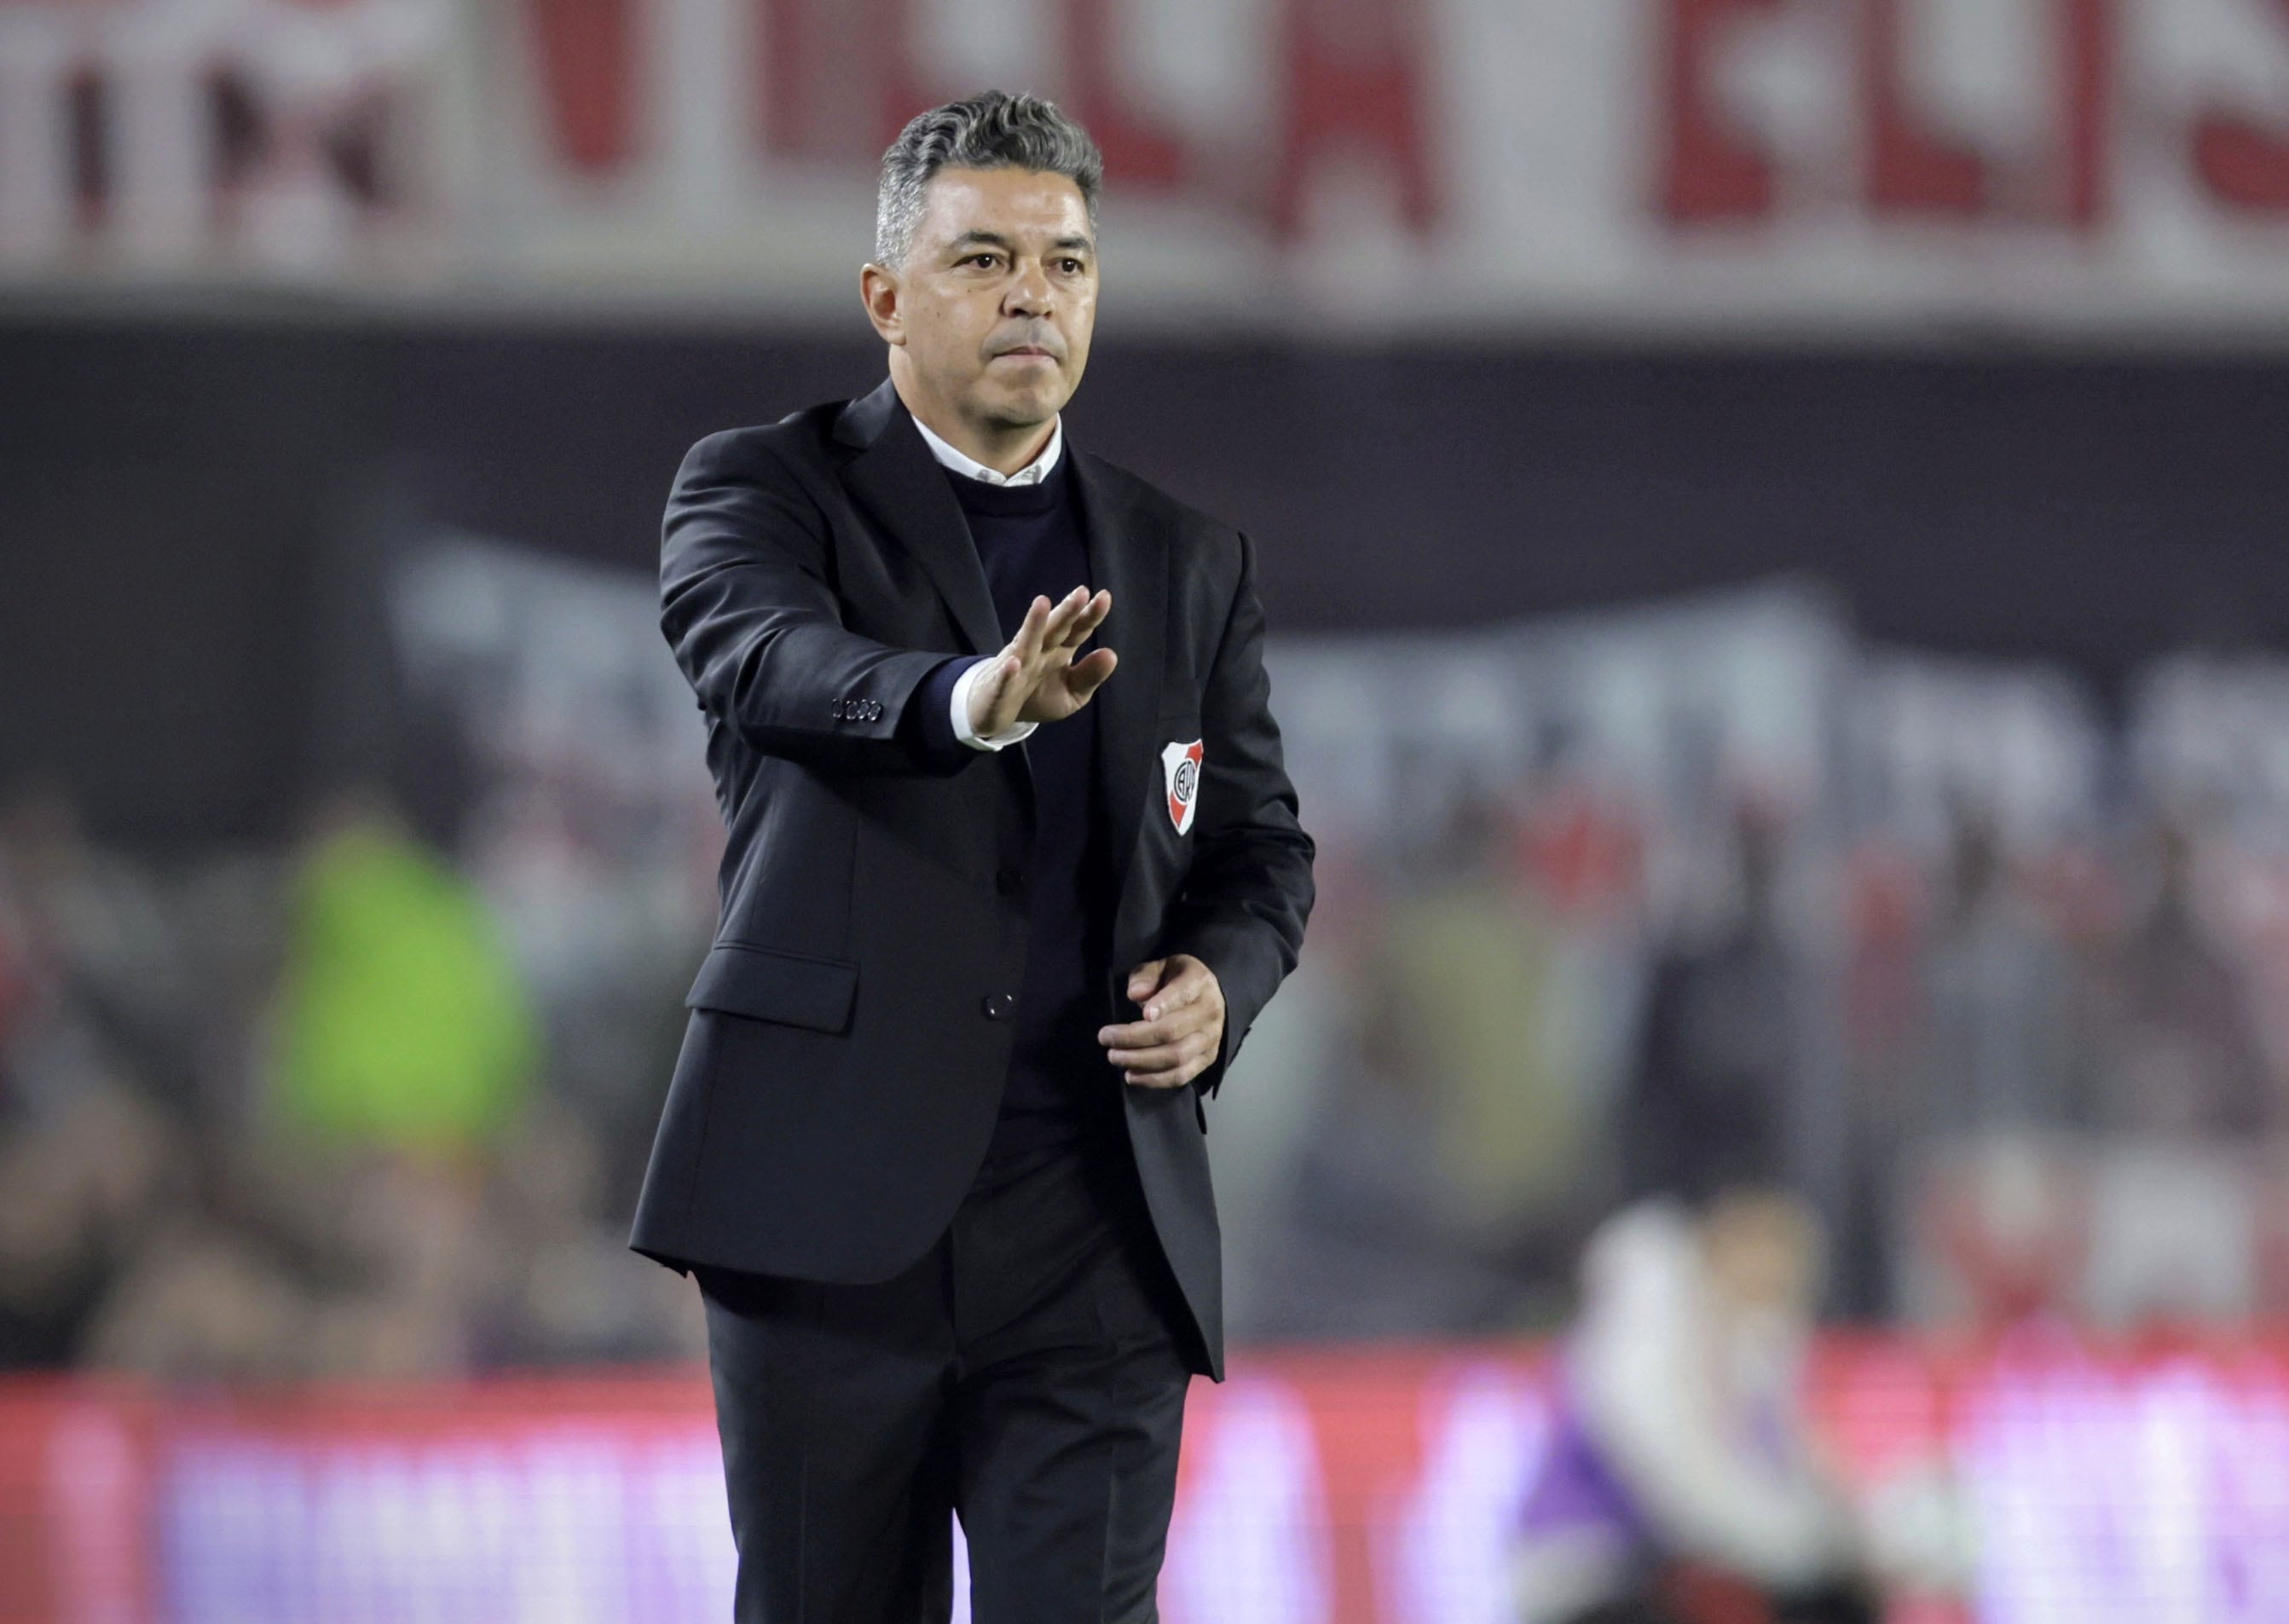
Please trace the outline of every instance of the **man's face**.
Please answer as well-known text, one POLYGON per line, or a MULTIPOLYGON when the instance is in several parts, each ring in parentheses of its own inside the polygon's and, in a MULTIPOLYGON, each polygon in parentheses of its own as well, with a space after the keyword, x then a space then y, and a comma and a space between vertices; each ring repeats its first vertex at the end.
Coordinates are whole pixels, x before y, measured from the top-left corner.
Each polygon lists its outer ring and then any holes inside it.
POLYGON ((1822 1238, 1818 1217, 1798 1199, 1777 1191, 1747 1189, 1727 1192, 1714 1202, 1701 1223, 1710 1270, 1727 1298, 1737 1308, 1802 1315, 1809 1311, 1816 1295, 1822 1238))
POLYGON ((877 327, 903 356, 908 380, 934 409, 980 427, 1006 430, 1047 424, 1073 394, 1087 362, 1098 286, 1095 246, 1081 191, 1067 176, 1015 169, 948 168, 932 177, 906 261, 886 288, 870 277, 867 301, 877 327))

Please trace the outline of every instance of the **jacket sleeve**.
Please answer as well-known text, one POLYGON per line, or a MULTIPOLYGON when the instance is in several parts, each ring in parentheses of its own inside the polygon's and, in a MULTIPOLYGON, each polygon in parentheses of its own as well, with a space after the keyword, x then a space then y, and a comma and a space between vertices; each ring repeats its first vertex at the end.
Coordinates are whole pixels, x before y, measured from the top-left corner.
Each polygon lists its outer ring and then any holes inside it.
POLYGON ((1207 682, 1201 715, 1204 749, 1192 867, 1162 936, 1163 952, 1196 955, 1216 973, 1227 1011, 1220 1054, 1195 1086, 1213 1095, 1256 1016, 1296 963, 1314 896, 1312 867, 1315 845, 1299 824, 1296 796, 1283 765, 1280 732, 1269 709, 1269 682, 1262 663, 1264 618, 1256 587, 1255 548, 1243 532, 1240 570, 1230 615, 1207 682))
POLYGON ((930 677, 949 661, 947 653, 894 649, 847 629, 829 577, 830 545, 824 516, 770 456, 734 431, 703 439, 688 452, 676 478, 663 521, 660 626, 702 709, 765 752, 822 770, 951 775, 978 754, 952 743, 951 729, 913 712, 930 702, 930 677))

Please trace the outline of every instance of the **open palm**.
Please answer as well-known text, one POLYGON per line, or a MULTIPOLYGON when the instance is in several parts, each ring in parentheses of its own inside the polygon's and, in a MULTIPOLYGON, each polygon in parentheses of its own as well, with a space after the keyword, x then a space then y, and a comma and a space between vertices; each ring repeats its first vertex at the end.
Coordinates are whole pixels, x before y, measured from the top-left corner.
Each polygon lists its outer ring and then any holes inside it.
POLYGON ((1017 723, 1058 721, 1081 710, 1113 672, 1118 660, 1113 650, 1101 649, 1081 657, 1079 652, 1108 616, 1112 601, 1108 591, 1089 594, 1085 587, 1077 587, 1054 606, 1046 597, 1035 597, 1014 638, 969 694, 970 724, 981 738, 997 734, 1017 723))

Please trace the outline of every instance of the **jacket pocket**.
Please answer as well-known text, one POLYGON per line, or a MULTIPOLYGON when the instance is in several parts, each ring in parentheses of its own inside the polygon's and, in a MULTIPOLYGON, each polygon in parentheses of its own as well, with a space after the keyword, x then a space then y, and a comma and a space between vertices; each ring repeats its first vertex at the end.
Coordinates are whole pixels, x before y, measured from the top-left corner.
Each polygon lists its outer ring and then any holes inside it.
POLYGON ((709 951, 685 1000, 688 1007, 732 1014, 835 1034, 846 1032, 851 1024, 859 967, 852 961, 802 955, 737 943, 720 943, 709 951))

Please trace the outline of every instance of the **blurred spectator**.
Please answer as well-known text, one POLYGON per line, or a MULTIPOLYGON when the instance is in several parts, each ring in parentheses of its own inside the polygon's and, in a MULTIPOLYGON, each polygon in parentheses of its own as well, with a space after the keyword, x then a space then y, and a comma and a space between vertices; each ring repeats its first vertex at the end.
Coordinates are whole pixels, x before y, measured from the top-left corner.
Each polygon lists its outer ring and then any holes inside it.
POLYGON ((1848 1190, 1856 1221, 1842 1267, 1854 1287, 1846 1300, 1861 1313, 1898 1313, 1911 1295, 1919 1313, 1995 1324, 2056 1302, 2062 1278, 2052 1231, 2034 1237, 2011 1193, 2030 1186, 1999 1169, 2022 1169, 2036 1152, 1997 1158, 1985 1151, 2062 1134, 2088 1121, 2077 963, 2048 918, 2014 884, 2008 854, 1996 824, 1979 808, 1957 805, 1934 919, 1919 950, 1896 918, 1886 939, 1909 950, 1889 999, 1910 1017, 1894 1024, 1874 1064, 1860 1071, 1848 1190), (1919 1244, 1934 1249, 1910 1258, 1902 1275, 1897 1254, 1919 1244))
POLYGON ((180 1381, 246 1381, 334 1373, 326 1357, 336 1349, 313 1342, 310 1305, 300 1283, 228 1227, 188 1213, 152 1230, 107 1294, 79 1351, 81 1361, 94 1367, 180 1381))
POLYGON ((1872 1624, 1877 1616, 1855 1516, 1806 1430, 1800 1392, 1801 1361, 1810 1334, 1821 1246, 1817 1222, 1805 1206, 1772 1189, 1736 1185, 1696 1211, 1662 1198, 1628 1207, 1597 1231, 1583 1260, 1582 1313, 1566 1343, 1553 1436, 1525 1502, 1514 1572, 1527 1624, 1872 1624))
POLYGON ((2148 903, 2104 967, 2092 1006, 2098 1026, 2094 1125, 2099 1131, 2083 1168, 2085 1256, 2076 1307, 2092 1323, 2117 1330, 2246 1319, 2260 1302, 2263 1172, 2253 1153, 2283 1126, 2276 1084, 2251 1014, 2241 971, 2222 949, 2197 891, 2199 848, 2188 828, 2166 817, 2152 826, 2146 856, 2148 903))
POLYGON ((1945 896, 1926 961, 1926 1027, 1915 1101, 1917 1136, 1927 1142, 1991 1132, 2066 1127, 2086 1118, 2075 1091, 2073 1012, 2070 967, 2060 943, 2045 921, 2013 889, 2000 836, 1990 820, 1965 809, 1957 817, 1945 896))
POLYGON ((0 1134, 0 1369, 67 1365, 80 1355, 89 1324, 98 1315, 112 1279, 179 1193, 184 1138, 156 1111, 115 1084, 97 1082, 32 1122, 18 1121, 12 1133, 0 1134))
POLYGON ((76 1358, 114 1276, 179 1192, 186 1172, 182 1134, 153 1098, 142 1064, 162 1067, 171 1081, 184 1075, 167 1060, 184 1035, 184 979, 156 889, 132 864, 98 849, 87 837, 70 794, 60 785, 44 783, 19 792, 0 814, 0 1368, 60 1365, 76 1358))
POLYGON ((1384 954, 1377 970, 1414 1023, 1434 1111, 1448 1201, 1486 1234, 1497 1236, 1545 1217, 1576 1193, 1586 1124, 1566 1068, 1564 1014, 1553 997, 1559 945, 1553 910, 1509 859, 1516 843, 1500 803, 1473 792, 1459 798, 1408 894, 1394 901, 1386 913, 1384 954))
POLYGON ((1618 1139, 1628 1189, 1637 1196, 1671 1194, 1700 1186, 1710 1166, 1777 1170, 1791 1162, 1790 1128, 1803 1117, 1811 1084, 1805 967, 1784 936, 1779 905, 1782 828, 1767 810, 1743 805, 1732 824, 1735 896, 1714 927, 1674 943, 1659 955, 1650 976, 1635 1076, 1620 1112, 1618 1139))
POLYGON ((353 802, 333 809, 306 857, 294 888, 286 973, 279 1013, 279 1060, 270 1103, 281 1126, 339 1143, 369 1143, 432 1151, 464 1150, 496 1140, 524 1101, 538 1059, 538 1039, 529 1003, 489 913, 471 886, 372 802, 353 802))
POLYGON ((2110 968, 2104 992, 2096 1107, 2097 1126, 2103 1131, 2154 1133, 2175 1136, 2240 1138, 2278 1128, 2281 1117, 2236 971, 2214 943, 2196 904, 2194 843, 2185 828, 2165 820, 2151 833, 2151 898, 2110 968))
POLYGON ((504 1149, 483 1220, 495 1266, 479 1316, 482 1358, 489 1365, 514 1365, 705 1357, 705 1324, 700 1296, 680 1278, 629 1253, 618 1205, 607 1199, 605 1149, 590 1124, 560 1101, 537 1101, 504 1149))
POLYGON ((1900 1234, 1895 1184, 1900 1146, 1907 1142, 1918 1109, 1917 1093, 1926 1008, 1920 972, 1923 935, 1922 872, 1902 843, 1879 836, 1863 842, 1844 868, 1846 940, 1842 1010, 1849 1104, 1846 1115, 1842 1198, 1835 1217, 1833 1301, 1842 1315, 1865 1323, 1893 1311, 1897 1304, 1892 1255, 1900 1234))
POLYGON ((59 783, 38 783, 21 789, 0 812, 0 1102, 38 1116, 68 1107, 89 1076, 128 1071, 177 1100, 188 1092, 187 1025, 195 1000, 187 962, 156 886, 140 867, 96 846, 88 837, 73 795, 59 783))
POLYGON ((1376 866, 1344 832, 1323 826, 1313 831, 1318 842, 1312 945, 1251 1031, 1248 1067, 1240 1085, 1217 1094, 1211 1126, 1222 1240, 1227 1334, 1244 1342, 1296 1333, 1307 1318, 1297 1314, 1296 1255, 1307 1222, 1297 1211, 1307 1182, 1297 1174, 1306 1157, 1321 1152, 1315 1130, 1334 1113, 1336 1084, 1354 1071, 1360 1007, 1370 969, 1365 958, 1380 935, 1381 900, 1376 866))
POLYGON ((569 1104, 539 1093, 541 1050, 523 995, 471 886, 367 801, 336 808, 287 888, 276 859, 215 854, 176 874, 100 849, 84 834, 68 794, 44 786, 0 812, 0 1368, 83 1365, 186 1380, 437 1375, 498 1365, 697 1355, 696 1295, 625 1251, 620 1201, 606 1185, 599 1129, 569 1104), (259 1042, 266 1002, 275 1009, 272 1064, 259 1042))
POLYGON ((1346 1050, 1299 1151, 1293 1173, 1287 1243, 1265 1273, 1256 1313, 1260 1329, 1271 1337, 1397 1337, 1434 1329, 1464 1332, 1503 1323, 1516 1283, 1488 1262, 1467 1207, 1451 1196, 1435 1077, 1418 1014, 1388 977, 1376 975, 1360 982, 1344 1014, 1346 1050))
POLYGON ((1288 1233, 1274 1267, 1260 1272, 1261 1330, 1274 1335, 1340 1336, 1465 1333, 1535 1323, 1554 1311, 1559 1263, 1579 1242, 1576 1213, 1597 1185, 1583 1088, 1570 1064, 1568 1016, 1561 995, 1559 922, 1519 854, 1521 842, 1497 800, 1464 790, 1436 833, 1395 870, 1392 897, 1376 911, 1371 939, 1346 945, 1350 982, 1339 1042, 1326 1047, 1333 1074, 1303 1133, 1292 1174, 1288 1233))
POLYGON ((1897 1156, 1893 1176, 1903 1190, 1901 1239, 1903 1254, 1897 1310, 1926 1326, 1943 1327, 1991 1340, 2030 1322, 2070 1322, 2078 1311, 2078 1286, 2089 1256, 2090 1214, 2085 1160, 2052 1139, 2023 1134, 1992 1134, 1897 1156))

